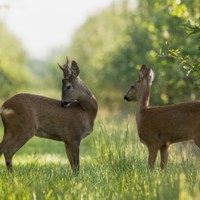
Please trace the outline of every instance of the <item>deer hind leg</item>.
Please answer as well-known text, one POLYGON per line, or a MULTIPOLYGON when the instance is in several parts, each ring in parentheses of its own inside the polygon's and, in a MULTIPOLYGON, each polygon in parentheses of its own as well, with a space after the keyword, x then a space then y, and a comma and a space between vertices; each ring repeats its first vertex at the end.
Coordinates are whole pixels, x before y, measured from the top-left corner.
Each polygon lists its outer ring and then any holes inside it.
POLYGON ((0 154, 1 153, 3 153, 5 158, 6 165, 8 172, 13 172, 12 163, 12 158, 15 153, 33 136, 31 133, 31 135, 23 134, 24 133, 26 132, 21 132, 22 134, 11 134, 11 133, 7 131, 5 134, 5 136, 2 142, 2 146, 0 154))
POLYGON ((2 154, 3 154, 5 145, 6 145, 6 140, 3 138, 2 142, 0 144, 0 158, 2 154))
POLYGON ((3 138, 0 144, 0 158, 1 156, 2 155, 4 151, 4 147, 6 144, 8 140, 7 134, 6 133, 7 131, 4 119, 2 117, 2 121, 4 126, 4 133, 3 138))
POLYGON ((161 169, 164 169, 167 164, 168 160, 169 152, 169 145, 165 145, 161 147, 160 150, 161 161, 160 164, 161 169))
POLYGON ((150 170, 153 170, 157 155, 158 151, 158 149, 159 149, 157 145, 148 145, 149 156, 148 161, 148 166, 150 170))
POLYGON ((16 139, 8 143, 7 144, 5 147, 5 149, 3 153, 5 158, 7 169, 8 171, 12 173, 13 172, 12 165, 12 158, 17 151, 31 138, 16 138, 16 139))
POLYGON ((7 141, 3 139, 0 145, 0 158, 1 156, 4 152, 4 151, 7 141))
MULTIPOLYGON (((9 132, 8 133, 6 126, 5 127, 5 122, 3 119, 4 129, 4 135, 0 145, 0 156, 6 152, 4 151, 8 148, 6 147, 9 146, 11 136, 9 132)), ((12 171, 12 159, 7 159, 6 162, 6 164, 8 171, 12 171)), ((5 158, 5 155, 4 156, 5 158)))
POLYGON ((79 141, 75 140, 77 141, 65 142, 65 147, 66 151, 71 167, 74 172, 80 171, 79 170, 80 166, 79 159, 79 151, 80 141, 79 141))
POLYGON ((7 131, 4 131, 4 136, 2 141, 0 145, 0 155, 4 154, 6 164, 7 168, 8 171, 11 172, 12 172, 12 157, 11 157, 8 155, 9 147, 10 146, 12 137, 11 136, 7 131))

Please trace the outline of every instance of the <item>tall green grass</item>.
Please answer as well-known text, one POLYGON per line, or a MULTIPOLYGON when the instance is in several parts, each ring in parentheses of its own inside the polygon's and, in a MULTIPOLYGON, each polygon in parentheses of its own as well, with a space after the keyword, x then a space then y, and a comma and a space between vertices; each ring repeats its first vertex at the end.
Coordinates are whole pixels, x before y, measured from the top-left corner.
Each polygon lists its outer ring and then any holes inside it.
POLYGON ((191 152, 186 154, 178 145, 174 145, 171 152, 170 161, 166 170, 162 171, 159 168, 159 157, 153 172, 149 172, 147 168, 147 150, 145 146, 141 144, 138 138, 136 129, 132 119, 127 118, 123 121, 106 121, 98 120, 93 133, 82 141, 80 149, 80 156, 81 164, 80 175, 72 174, 65 152, 64 145, 59 142, 38 138, 34 138, 25 145, 15 156, 13 160, 14 174, 10 176, 6 170, 4 160, 2 155, 0 162, 0 199, 16 200, 39 199, 70 199, 87 199, 91 200, 102 199, 114 199, 118 200, 122 199, 149 200, 153 199, 164 200, 171 200, 175 199, 184 200, 196 200, 200 199, 200 158, 194 156, 191 152))

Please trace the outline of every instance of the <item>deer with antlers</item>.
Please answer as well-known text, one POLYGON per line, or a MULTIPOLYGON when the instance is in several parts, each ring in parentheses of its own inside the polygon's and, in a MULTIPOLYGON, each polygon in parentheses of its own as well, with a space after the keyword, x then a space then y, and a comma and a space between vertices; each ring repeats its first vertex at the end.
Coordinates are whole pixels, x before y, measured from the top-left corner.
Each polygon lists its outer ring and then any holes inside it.
POLYGON ((171 105, 154 107, 149 107, 149 103, 151 87, 154 76, 154 72, 152 68, 148 68, 143 64, 139 72, 139 80, 135 81, 124 97, 126 101, 137 101, 136 120, 138 134, 142 143, 143 143, 147 146, 149 154, 148 163, 149 168, 154 169, 154 165, 157 155, 159 149, 161 158, 160 166, 162 170, 166 165, 168 160, 169 148, 171 144, 182 141, 193 140, 196 145, 200 148, 200 101, 191 101, 189 102, 171 105))
POLYGON ((79 67, 75 61, 71 61, 71 67, 70 68, 68 59, 65 65, 59 66, 63 72, 64 77, 62 81, 62 101, 57 100, 41 96, 26 93, 18 94, 5 101, 1 108, 1 116, 4 128, 4 135, 0 147, 0 155, 4 154, 7 168, 9 172, 13 172, 12 165, 12 159, 14 154, 29 140, 34 136, 36 136, 64 142, 67 154, 72 170, 77 171, 79 170, 79 147, 81 140, 92 132, 94 123, 98 108, 97 102, 94 96, 91 92, 79 77, 79 67))

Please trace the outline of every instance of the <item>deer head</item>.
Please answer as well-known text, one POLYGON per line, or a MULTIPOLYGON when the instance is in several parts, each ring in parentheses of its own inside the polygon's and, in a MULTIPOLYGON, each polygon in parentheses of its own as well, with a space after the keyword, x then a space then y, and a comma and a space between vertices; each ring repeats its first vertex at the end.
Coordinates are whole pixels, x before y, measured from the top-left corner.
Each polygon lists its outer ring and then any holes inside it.
POLYGON ((80 73, 79 69, 78 64, 74 61, 71 62, 71 69, 69 66, 69 62, 67 58, 66 64, 65 64, 62 66, 58 64, 58 65, 63 72, 64 79, 63 77, 62 82, 62 96, 61 105, 64 106, 68 106, 73 102, 78 100, 80 96, 83 92, 82 82, 79 78, 79 73, 80 73))
POLYGON ((154 72, 152 68, 147 68, 147 66, 143 64, 139 72, 139 79, 133 83, 133 84, 124 97, 125 100, 128 101, 137 101, 141 95, 141 94, 144 90, 144 88, 148 86, 150 87, 154 78, 154 72))

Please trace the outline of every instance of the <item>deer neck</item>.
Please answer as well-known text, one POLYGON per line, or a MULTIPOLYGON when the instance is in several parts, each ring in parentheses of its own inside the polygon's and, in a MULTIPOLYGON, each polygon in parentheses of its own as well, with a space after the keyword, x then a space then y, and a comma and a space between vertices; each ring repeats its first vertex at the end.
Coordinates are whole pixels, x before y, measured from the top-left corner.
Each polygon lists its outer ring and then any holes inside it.
POLYGON ((81 96, 78 100, 79 103, 83 110, 87 112, 89 115, 92 121, 96 118, 97 113, 98 109, 98 107, 96 99, 93 94, 89 91, 89 88, 88 90, 86 87, 87 91, 83 93, 85 94, 81 96))
POLYGON ((138 114, 143 110, 148 108, 149 106, 150 93, 151 89, 150 85, 146 84, 145 84, 142 89, 139 95, 138 94, 138 98, 137 103, 138 101, 137 110, 137 114, 138 114))
POLYGON ((149 107, 150 91, 151 90, 150 86, 149 86, 146 84, 145 84, 142 89, 140 93, 137 98, 137 102, 138 106, 137 104, 136 117, 136 122, 139 127, 141 122, 142 116, 142 111, 143 111, 149 107))

